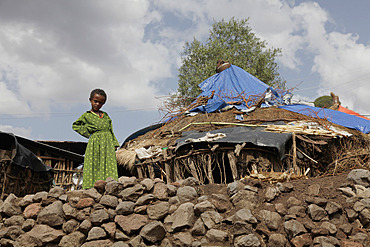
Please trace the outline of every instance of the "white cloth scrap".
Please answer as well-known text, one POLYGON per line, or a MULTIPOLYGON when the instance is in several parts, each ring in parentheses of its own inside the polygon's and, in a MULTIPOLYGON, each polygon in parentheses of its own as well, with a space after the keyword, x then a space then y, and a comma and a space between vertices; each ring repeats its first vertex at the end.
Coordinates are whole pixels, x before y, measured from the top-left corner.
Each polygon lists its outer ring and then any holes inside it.
POLYGON ((162 154, 162 148, 158 146, 151 146, 147 149, 143 147, 136 149, 135 150, 136 154, 139 159, 146 159, 154 157, 157 157, 162 154))
POLYGON ((212 134, 208 132, 206 135, 200 138, 195 139, 191 138, 186 139, 185 141, 186 143, 193 142, 210 142, 226 137, 226 134, 222 133, 216 133, 212 134))

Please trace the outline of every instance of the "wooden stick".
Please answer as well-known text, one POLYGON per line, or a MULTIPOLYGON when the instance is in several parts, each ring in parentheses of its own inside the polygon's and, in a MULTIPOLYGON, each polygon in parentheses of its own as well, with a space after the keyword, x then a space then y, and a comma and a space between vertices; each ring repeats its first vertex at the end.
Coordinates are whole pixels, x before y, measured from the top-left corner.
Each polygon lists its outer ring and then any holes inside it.
POLYGON ((293 166, 294 172, 298 175, 300 175, 300 171, 297 165, 297 160, 296 162, 297 156, 297 152, 295 132, 292 133, 293 147, 293 166))
POLYGON ((232 174, 234 181, 236 181, 238 177, 236 162, 236 158, 233 151, 230 151, 227 153, 228 157, 230 166, 232 173, 232 174))
POLYGON ((195 179, 199 181, 199 179, 195 166, 194 161, 193 159, 189 157, 188 160, 188 165, 190 169, 190 171, 192 175, 195 179))

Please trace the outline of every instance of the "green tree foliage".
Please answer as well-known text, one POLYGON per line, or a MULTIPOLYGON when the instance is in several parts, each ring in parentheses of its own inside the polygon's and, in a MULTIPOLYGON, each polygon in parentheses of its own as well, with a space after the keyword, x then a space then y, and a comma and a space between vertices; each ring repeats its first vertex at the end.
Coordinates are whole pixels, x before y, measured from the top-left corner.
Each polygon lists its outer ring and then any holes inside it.
POLYGON ((277 71, 278 66, 274 58, 281 55, 281 49, 266 48, 267 43, 259 39, 252 31, 251 27, 248 26, 248 19, 237 20, 233 18, 228 21, 224 21, 214 22, 207 41, 203 44, 195 38, 192 43, 186 42, 182 56, 182 64, 179 71, 178 93, 180 97, 196 97, 201 91, 197 85, 215 73, 216 64, 218 59, 222 59, 242 68, 262 81, 269 85, 284 88, 285 84, 277 71))
POLYGON ((315 107, 328 108, 333 105, 332 98, 331 96, 320 96, 322 97, 318 97, 314 102, 315 107))

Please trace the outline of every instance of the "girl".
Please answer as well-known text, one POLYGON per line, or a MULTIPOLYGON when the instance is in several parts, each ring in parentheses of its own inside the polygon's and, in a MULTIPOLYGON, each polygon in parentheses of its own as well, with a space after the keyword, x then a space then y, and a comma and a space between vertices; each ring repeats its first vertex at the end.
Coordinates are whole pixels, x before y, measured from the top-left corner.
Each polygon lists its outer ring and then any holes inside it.
POLYGON ((78 120, 73 123, 72 128, 74 130, 81 135, 89 139, 85 153, 83 173, 83 189, 87 189, 92 188, 97 180, 106 180, 107 176, 116 180, 118 179, 117 164, 115 150, 120 146, 113 132, 112 121, 106 112, 100 111, 100 108, 105 104, 107 97, 106 93, 101 89, 95 89, 91 92, 89 100, 91 104, 91 110, 84 113, 78 120))

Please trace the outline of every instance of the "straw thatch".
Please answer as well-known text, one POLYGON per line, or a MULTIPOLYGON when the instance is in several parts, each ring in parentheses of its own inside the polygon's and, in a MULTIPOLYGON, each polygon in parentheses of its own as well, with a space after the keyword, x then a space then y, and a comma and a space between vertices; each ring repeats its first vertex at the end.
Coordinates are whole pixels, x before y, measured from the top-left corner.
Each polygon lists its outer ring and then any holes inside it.
POLYGON ((223 112, 199 114, 191 117, 180 115, 160 128, 153 130, 126 143, 117 153, 118 164, 124 166, 137 176, 150 177, 161 177, 170 181, 190 176, 196 177, 202 183, 225 182, 255 173, 277 171, 281 172, 292 171, 299 176, 303 175, 314 176, 321 175, 329 172, 334 173, 342 172, 350 166, 358 166, 370 168, 369 159, 370 153, 368 136, 354 130, 335 125, 324 119, 313 118, 308 116, 273 107, 267 108, 258 108, 248 115, 244 114, 244 120, 236 120, 235 115, 241 113, 233 109, 223 112), (297 133, 292 141, 287 146, 286 157, 282 162, 277 156, 275 151, 264 148, 258 148, 243 144, 231 146, 221 146, 210 143, 197 144, 190 150, 186 149, 181 151, 175 150, 177 140, 181 135, 183 131, 195 130, 201 132, 206 132, 217 129, 232 127, 236 125, 255 126, 265 125, 270 123, 270 131, 284 132, 285 131, 297 133), (308 122, 314 122, 321 126, 323 130, 314 133, 303 128, 294 130, 290 129, 275 128, 273 124, 277 122, 303 121, 308 122), (137 159, 135 149, 154 146, 162 149, 162 155, 141 160, 137 159), (350 137, 334 138, 339 134, 333 132, 329 127, 334 127, 339 131, 345 131, 353 136, 350 137), (356 163, 351 165, 347 164, 351 161, 356 163))

